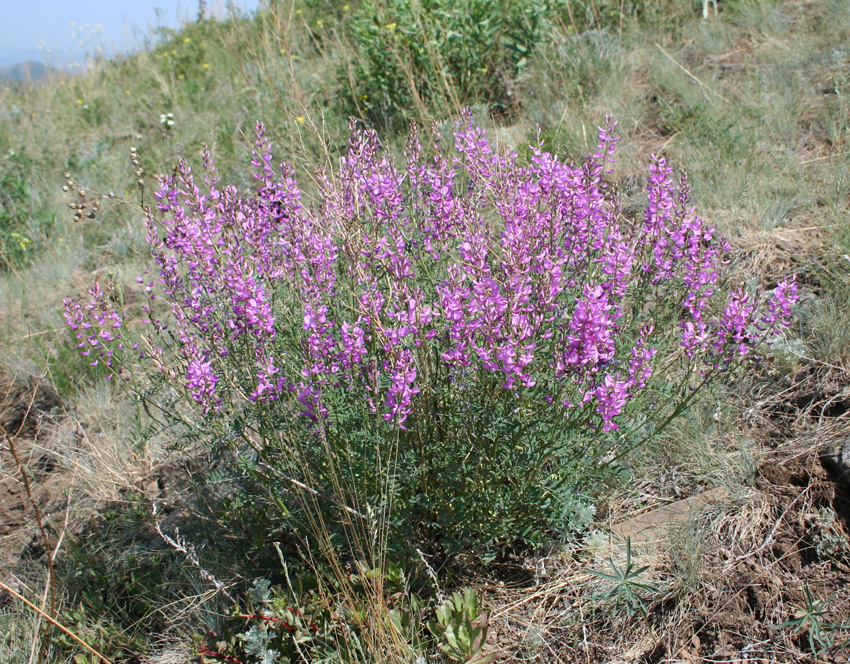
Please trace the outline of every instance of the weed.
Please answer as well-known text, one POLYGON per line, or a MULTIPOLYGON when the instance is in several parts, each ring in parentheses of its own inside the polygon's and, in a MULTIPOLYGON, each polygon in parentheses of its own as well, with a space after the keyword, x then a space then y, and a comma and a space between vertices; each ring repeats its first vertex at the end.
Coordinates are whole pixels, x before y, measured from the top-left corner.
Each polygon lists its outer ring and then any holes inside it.
POLYGON ((459 664, 488 664, 496 658, 496 653, 483 654, 483 649, 486 644, 488 632, 488 613, 479 608, 477 594, 469 588, 462 594, 456 593, 436 609, 436 619, 428 622, 428 629, 439 640, 438 647, 445 657, 451 662, 459 664))
POLYGON ((819 558, 829 558, 840 560, 850 552, 850 541, 837 518, 835 511, 829 506, 827 507, 819 507, 816 512, 805 515, 811 524, 811 530, 816 552, 819 558))
POLYGON ((627 537, 626 546, 626 558, 624 567, 618 567, 614 562, 613 558, 609 558, 609 563, 613 573, 609 574, 594 570, 588 570, 589 573, 611 583, 610 587, 598 595, 598 599, 604 600, 614 598, 613 612, 616 616, 622 606, 629 617, 639 612, 643 617, 647 617, 648 611, 644 598, 644 593, 658 594, 660 590, 654 586, 637 579, 651 567, 647 566, 636 569, 632 559, 631 539, 627 537))
POLYGON ((368 660, 368 653, 382 652, 389 656, 391 647, 408 662, 425 652, 423 613, 424 603, 399 583, 403 575, 391 565, 386 576, 378 570, 362 570, 349 580, 352 585, 346 590, 324 586, 322 580, 306 571, 291 569, 284 563, 286 586, 272 586, 267 579, 258 579, 221 630, 195 637, 196 651, 204 662, 267 662, 275 661, 298 662, 335 661, 355 663, 368 660), (384 592, 377 603, 384 609, 375 614, 376 602, 367 588, 376 583, 384 592), (376 643, 380 634, 387 629, 389 636, 383 644, 376 643))
POLYGON ((806 631, 811 652, 816 655, 833 646, 834 640, 833 627, 821 622, 821 619, 829 613, 828 605, 835 597, 837 593, 824 600, 816 600, 812 594, 807 581, 804 585, 805 601, 803 608, 792 607, 795 617, 776 626, 777 629, 794 628, 795 633, 806 631))

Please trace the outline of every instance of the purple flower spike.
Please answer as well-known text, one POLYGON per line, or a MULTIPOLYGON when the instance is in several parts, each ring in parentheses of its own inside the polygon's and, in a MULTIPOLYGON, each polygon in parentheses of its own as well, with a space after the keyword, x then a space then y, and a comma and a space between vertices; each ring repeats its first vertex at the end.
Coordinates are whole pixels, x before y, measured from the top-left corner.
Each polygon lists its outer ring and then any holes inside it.
MULTIPOLYGON (((182 160, 171 174, 161 178, 147 222, 147 238, 158 275, 139 277, 146 366, 180 387, 209 415, 241 409, 276 409, 302 416, 317 433, 339 420, 338 408, 361 408, 380 425, 411 429, 430 426, 435 406, 463 413, 470 391, 516 403, 516 414, 545 405, 555 418, 563 407, 598 432, 615 432, 655 375, 660 354, 675 350, 685 377, 725 370, 754 356, 754 349, 788 324, 797 293, 795 279, 781 281, 769 296, 725 286, 731 246, 695 213, 686 176, 676 181, 665 159, 653 157, 649 167, 645 212, 631 217, 622 210, 612 180, 618 138, 611 118, 599 129, 596 151, 579 164, 567 163, 547 151, 539 137, 525 160, 495 150, 465 110, 447 142, 435 127, 433 145, 423 146, 415 129, 399 162, 382 150, 376 133, 352 122, 348 144, 335 166, 316 171, 317 200, 305 204, 293 167, 276 164, 263 125, 258 123, 252 153, 255 190, 247 194, 219 184, 213 157, 203 148, 201 176, 182 160)), ((129 342, 126 322, 115 308, 115 298, 95 283, 84 300, 65 300, 65 318, 88 361, 111 364, 129 342)))

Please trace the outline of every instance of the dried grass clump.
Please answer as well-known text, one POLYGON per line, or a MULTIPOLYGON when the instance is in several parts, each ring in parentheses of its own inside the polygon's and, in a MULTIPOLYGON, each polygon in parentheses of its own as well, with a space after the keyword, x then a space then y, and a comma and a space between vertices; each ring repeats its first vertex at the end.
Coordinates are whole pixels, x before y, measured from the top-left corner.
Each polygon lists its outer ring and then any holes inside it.
POLYGON ((760 285, 773 284, 784 275, 810 272, 813 261, 817 261, 827 249, 828 244, 824 230, 819 225, 798 228, 790 227, 767 230, 762 228, 743 228, 734 233, 730 239, 737 250, 734 269, 741 280, 751 280, 760 285))

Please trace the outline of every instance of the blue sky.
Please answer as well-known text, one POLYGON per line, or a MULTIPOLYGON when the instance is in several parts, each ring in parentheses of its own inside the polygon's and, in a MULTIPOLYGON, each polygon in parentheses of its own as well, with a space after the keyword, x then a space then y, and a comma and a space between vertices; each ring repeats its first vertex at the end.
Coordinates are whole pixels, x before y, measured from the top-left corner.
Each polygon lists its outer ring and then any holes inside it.
MULTIPOLYGON (((149 33, 149 28, 156 25, 179 26, 181 21, 195 19, 198 9, 198 0, 73 0, 0 0, 0 14, 4 18, 0 25, 0 67, 27 60, 45 61, 45 56, 52 63, 66 66, 75 61, 82 61, 87 51, 91 52, 101 46, 109 53, 126 51, 141 45, 149 33)), ((221 13, 226 12, 225 3, 220 0, 207 0, 208 12, 221 13)), ((232 3, 245 10, 255 10, 259 0, 236 0, 232 3)))

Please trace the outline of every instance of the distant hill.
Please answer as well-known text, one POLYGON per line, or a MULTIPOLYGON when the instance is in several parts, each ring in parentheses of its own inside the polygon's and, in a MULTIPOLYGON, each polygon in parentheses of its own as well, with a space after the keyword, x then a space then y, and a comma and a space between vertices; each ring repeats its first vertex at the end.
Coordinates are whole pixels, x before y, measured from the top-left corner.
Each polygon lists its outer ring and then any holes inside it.
POLYGON ((0 80, 3 80, 14 83, 32 83, 42 78, 48 73, 48 69, 44 64, 33 61, 28 61, 0 68, 0 80))

